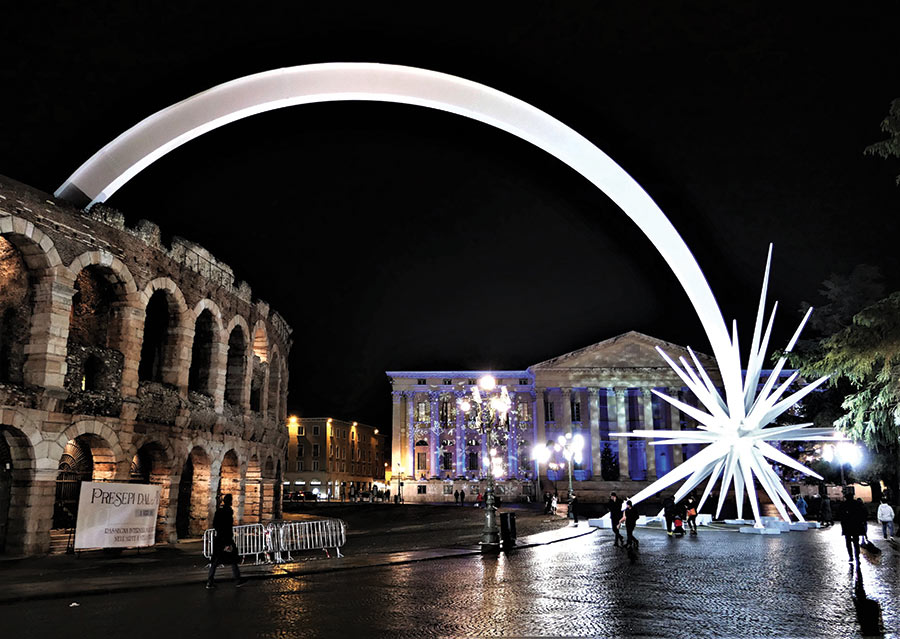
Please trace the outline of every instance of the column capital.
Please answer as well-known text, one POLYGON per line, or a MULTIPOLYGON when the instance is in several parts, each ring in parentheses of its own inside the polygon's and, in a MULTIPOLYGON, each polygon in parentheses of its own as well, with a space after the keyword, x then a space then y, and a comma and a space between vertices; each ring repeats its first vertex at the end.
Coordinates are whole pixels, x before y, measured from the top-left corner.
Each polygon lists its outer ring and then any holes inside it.
POLYGON ((642 396, 646 399, 651 397, 652 395, 651 388, 647 387, 641 387, 641 392, 642 396))
POLYGON ((405 392, 401 391, 392 391, 392 402, 395 404, 399 404, 403 400, 405 396, 405 392))
POLYGON ((438 390, 431 390, 427 393, 429 400, 434 401, 439 399, 440 397, 441 392, 438 390))
POLYGON ((589 398, 593 399, 599 397, 599 395, 600 389, 595 387, 588 387, 587 390, 589 397, 589 398))
POLYGON ((624 398, 627 392, 627 388, 619 387, 614 387, 613 390, 616 396, 617 400, 625 399, 624 398))
POLYGON ((564 398, 567 398, 571 396, 572 388, 564 387, 566 388, 561 388, 560 390, 564 398))
POLYGON ((666 392, 670 397, 677 398, 680 396, 681 389, 680 388, 672 387, 667 387, 666 392))

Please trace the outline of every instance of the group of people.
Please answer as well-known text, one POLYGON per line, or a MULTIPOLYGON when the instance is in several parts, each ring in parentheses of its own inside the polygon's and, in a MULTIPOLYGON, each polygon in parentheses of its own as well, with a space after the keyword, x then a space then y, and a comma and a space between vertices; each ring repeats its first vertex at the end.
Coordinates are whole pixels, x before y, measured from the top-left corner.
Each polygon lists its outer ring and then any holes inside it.
MULTIPOLYGON (((464 490, 455 490, 453 494, 455 503, 460 506, 464 505, 466 497, 464 490)), ((474 504, 476 508, 483 506, 486 498, 485 494, 481 492, 477 492, 475 495, 475 500, 474 504)), ((499 508, 501 504, 501 499, 499 495, 495 493, 494 496, 494 507, 499 508)))
POLYGON ((638 542, 633 533, 639 516, 631 501, 627 499, 624 503, 620 500, 615 492, 611 492, 609 501, 607 505, 609 510, 610 520, 615 537, 614 542, 614 546, 620 546, 628 548, 636 548, 638 542), (623 538, 619 530, 620 526, 625 523, 627 538, 623 538))
MULTIPOLYGON (((841 515, 841 532, 844 537, 850 562, 858 562, 861 544, 864 548, 871 543, 868 537, 868 510, 860 497, 855 499, 849 493, 844 500, 841 515)), ((876 517, 882 528, 883 538, 888 539, 894 536, 894 511, 886 499, 882 499, 877 511, 876 517)))

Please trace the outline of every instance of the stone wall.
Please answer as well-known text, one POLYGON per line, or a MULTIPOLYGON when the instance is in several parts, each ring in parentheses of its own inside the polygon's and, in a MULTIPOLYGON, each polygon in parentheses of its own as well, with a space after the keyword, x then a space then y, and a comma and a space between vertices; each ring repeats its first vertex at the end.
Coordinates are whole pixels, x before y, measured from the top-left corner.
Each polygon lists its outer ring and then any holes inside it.
POLYGON ((279 510, 277 484, 285 453, 286 359, 291 347, 290 326, 264 302, 253 299, 250 285, 236 281, 232 269, 197 244, 177 237, 165 247, 159 227, 145 219, 127 227, 123 214, 102 204, 84 213, 37 190, 0 175, 0 357, 10 364, 0 374, 0 434, 11 449, 14 477, 6 552, 47 552, 55 504, 57 469, 66 444, 77 439, 109 479, 129 481, 133 461, 152 465, 149 481, 160 486, 163 499, 157 524, 159 541, 173 541, 178 527, 195 534, 209 524, 220 488, 234 494, 237 517, 255 521, 279 510), (164 316, 154 349, 143 349, 148 302, 163 295, 164 316), (233 330, 240 334, 239 347, 231 356, 239 377, 228 380, 228 342, 233 330), (150 350, 158 356, 151 379, 140 362, 150 350), (229 404, 225 399, 226 381, 233 386, 229 404), (257 390, 251 411, 252 386, 257 390))

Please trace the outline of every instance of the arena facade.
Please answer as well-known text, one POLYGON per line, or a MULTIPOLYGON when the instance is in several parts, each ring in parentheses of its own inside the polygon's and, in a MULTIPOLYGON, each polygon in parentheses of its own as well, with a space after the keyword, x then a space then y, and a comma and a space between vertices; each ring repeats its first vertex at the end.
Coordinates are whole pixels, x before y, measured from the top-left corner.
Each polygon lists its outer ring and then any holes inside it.
POLYGON ((264 301, 254 300, 249 285, 235 282, 233 271, 200 246, 176 237, 164 247, 159 227, 143 219, 129 229, 121 213, 100 204, 86 213, 35 189, 0 175, 0 553, 37 554, 51 551, 51 540, 67 540, 76 521, 79 486, 84 480, 147 483, 161 486, 157 542, 197 536, 210 524, 218 496, 233 494, 237 521, 250 523, 280 516, 283 461, 287 443, 285 417, 291 328, 264 301))

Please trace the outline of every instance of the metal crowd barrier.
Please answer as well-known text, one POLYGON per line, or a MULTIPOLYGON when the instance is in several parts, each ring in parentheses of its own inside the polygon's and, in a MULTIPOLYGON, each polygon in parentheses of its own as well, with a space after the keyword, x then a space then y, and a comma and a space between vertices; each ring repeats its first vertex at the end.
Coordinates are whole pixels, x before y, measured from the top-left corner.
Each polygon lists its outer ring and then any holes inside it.
POLYGON ((291 551, 322 550, 330 557, 328 549, 333 547, 338 558, 343 556, 339 549, 346 541, 346 523, 339 519, 324 519, 318 520, 295 522, 285 522, 279 526, 279 543, 281 551, 287 554, 287 561, 292 560, 291 551))
MULTIPOLYGON (((311 550, 322 550, 330 557, 328 549, 333 547, 337 556, 341 558, 340 548, 346 541, 346 524, 339 518, 297 522, 275 522, 267 524, 252 524, 233 527, 233 533, 238 552, 242 563, 250 556, 254 556, 254 563, 281 563, 294 560, 290 553, 311 550)), ((203 555, 208 559, 212 558, 215 529, 205 530, 203 538, 203 555)))

